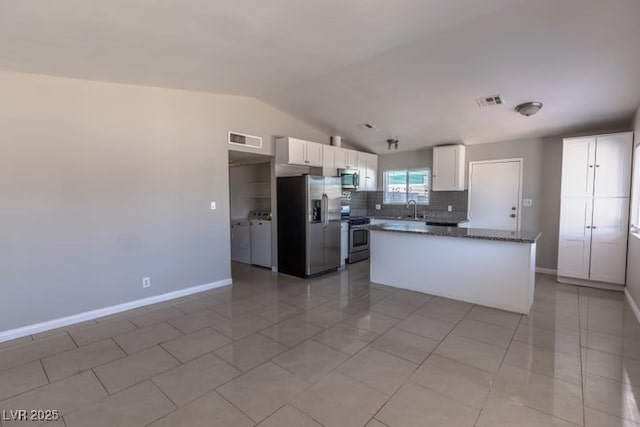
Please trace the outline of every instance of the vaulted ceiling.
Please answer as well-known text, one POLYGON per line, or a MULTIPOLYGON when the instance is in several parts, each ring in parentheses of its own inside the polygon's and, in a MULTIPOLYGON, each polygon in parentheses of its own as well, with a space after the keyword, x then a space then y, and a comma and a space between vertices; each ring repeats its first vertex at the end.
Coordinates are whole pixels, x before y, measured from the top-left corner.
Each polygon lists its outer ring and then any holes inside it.
POLYGON ((640 0, 397 0, 252 1, 86 0, 7 0, 0 3, 0 69, 4 69, 89 79, 254 96, 330 134, 338 134, 356 146, 376 152, 386 152, 386 138, 400 138, 400 148, 406 150, 450 142, 477 143, 565 133, 628 122, 640 102, 640 0), (528 119, 513 112, 514 105, 533 100, 544 102, 543 110, 528 119), (476 98, 501 93, 506 104, 482 109, 475 103, 476 98), (376 125, 378 131, 357 127, 365 121, 376 125))

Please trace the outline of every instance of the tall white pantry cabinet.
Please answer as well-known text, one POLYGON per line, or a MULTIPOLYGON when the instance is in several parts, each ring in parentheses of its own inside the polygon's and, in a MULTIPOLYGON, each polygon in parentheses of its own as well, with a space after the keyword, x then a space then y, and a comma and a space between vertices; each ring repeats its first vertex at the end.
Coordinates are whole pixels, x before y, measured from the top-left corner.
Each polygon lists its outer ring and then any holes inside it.
POLYGON ((558 260, 558 282, 609 287, 625 284, 626 257, 629 223, 628 223, 632 157, 633 132, 620 133, 564 139, 563 144, 563 156, 558 260))

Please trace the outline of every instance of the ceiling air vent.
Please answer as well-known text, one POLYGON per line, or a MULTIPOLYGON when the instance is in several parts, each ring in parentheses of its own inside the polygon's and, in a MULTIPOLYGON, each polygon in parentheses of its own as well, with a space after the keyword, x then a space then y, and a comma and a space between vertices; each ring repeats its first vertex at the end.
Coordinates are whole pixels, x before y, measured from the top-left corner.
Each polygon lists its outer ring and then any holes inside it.
POLYGON ((494 95, 485 97, 479 98, 477 98, 476 101, 479 107, 481 108, 504 104, 504 98, 500 95, 494 95))
POLYGON ((363 129, 366 129, 378 131, 380 130, 374 125, 370 123, 366 122, 358 125, 359 127, 363 129))
POLYGON ((259 149, 262 148, 262 138, 260 137, 249 135, 231 131, 228 131, 228 143, 230 144, 246 146, 246 147, 259 149))

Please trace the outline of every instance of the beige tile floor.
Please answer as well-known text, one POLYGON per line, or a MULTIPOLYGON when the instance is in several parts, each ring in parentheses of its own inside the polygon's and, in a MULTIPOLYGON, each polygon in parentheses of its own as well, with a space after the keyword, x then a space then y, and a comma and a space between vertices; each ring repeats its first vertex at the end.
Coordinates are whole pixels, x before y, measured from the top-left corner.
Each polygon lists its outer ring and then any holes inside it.
MULTIPOLYGON (((306 281, 239 264, 233 266, 234 285, 192 296, 0 344, 0 410, 55 409, 64 417, 48 427, 121 426, 438 426, 640 426, 640 327, 620 293, 557 284, 551 276, 538 275, 535 301, 531 314, 526 316, 369 283, 367 261, 338 272, 306 281)), ((35 425, 27 422, 10 422, 10 412, 2 412, 1 427, 35 425)))

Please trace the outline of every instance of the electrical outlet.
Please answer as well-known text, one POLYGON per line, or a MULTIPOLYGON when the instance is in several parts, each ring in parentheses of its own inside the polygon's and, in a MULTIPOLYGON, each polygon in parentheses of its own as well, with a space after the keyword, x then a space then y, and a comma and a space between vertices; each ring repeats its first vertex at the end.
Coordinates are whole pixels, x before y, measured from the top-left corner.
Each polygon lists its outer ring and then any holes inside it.
POLYGON ((381 208, 381 204, 376 204, 375 207, 376 210, 380 210, 381 208))
POLYGON ((452 212, 452 205, 448 205, 447 207, 447 211, 450 212, 452 212))
POLYGON ((523 206, 527 207, 531 207, 532 205, 532 199, 523 199, 523 206))
POLYGON ((144 277, 142 280, 142 287, 145 288, 149 288, 151 285, 150 277, 144 277))
POLYGON ((216 210, 216 202, 214 201, 212 201, 210 207, 211 210, 216 210))

